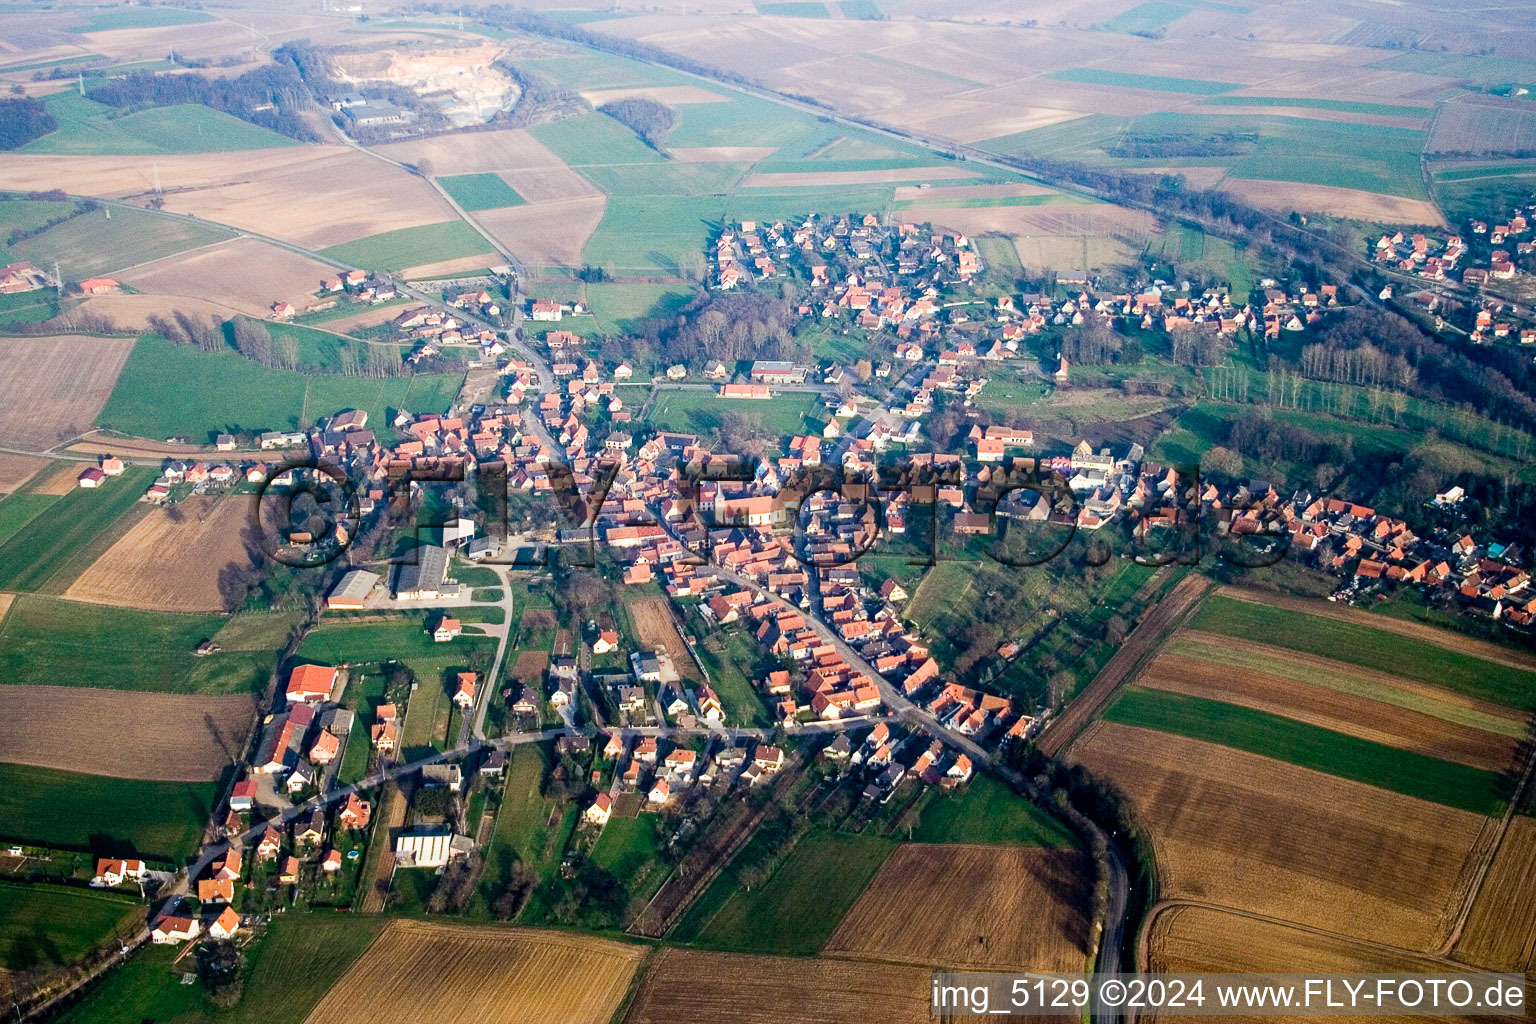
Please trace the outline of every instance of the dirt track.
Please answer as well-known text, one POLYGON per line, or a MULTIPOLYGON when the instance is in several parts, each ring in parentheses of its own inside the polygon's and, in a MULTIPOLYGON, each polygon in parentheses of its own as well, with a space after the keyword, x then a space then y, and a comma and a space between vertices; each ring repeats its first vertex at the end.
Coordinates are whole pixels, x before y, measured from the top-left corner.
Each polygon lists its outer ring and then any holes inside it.
POLYGON ((1058 756, 1109 702, 1117 691, 1134 676, 1149 656, 1213 585, 1206 577, 1192 572, 1181 580, 1168 595, 1150 610, 1101 671, 1072 703, 1065 712, 1045 729, 1038 744, 1041 751, 1049 756, 1058 756))

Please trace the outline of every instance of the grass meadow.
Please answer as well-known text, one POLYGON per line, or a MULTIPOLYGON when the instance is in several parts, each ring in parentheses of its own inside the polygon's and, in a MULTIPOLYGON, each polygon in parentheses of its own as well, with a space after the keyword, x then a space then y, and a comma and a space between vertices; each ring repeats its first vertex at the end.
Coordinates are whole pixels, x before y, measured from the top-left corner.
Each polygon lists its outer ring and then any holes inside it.
MULTIPOLYGON (((394 230, 329 247, 321 251, 326 257, 376 272, 391 273, 422 265, 490 253, 492 245, 469 224, 461 220, 444 222, 394 230)), ((495 257, 491 262, 500 262, 500 257, 495 257)))
POLYGON ((298 141, 197 103, 151 108, 131 113, 89 99, 70 89, 47 97, 45 104, 58 123, 58 128, 21 148, 24 153, 71 155, 159 155, 207 153, 298 146, 298 141))
POLYGON ((152 438, 187 437, 206 444, 218 433, 255 433, 268 430, 292 430, 347 409, 365 409, 382 434, 398 408, 418 412, 445 412, 463 381, 458 375, 434 374, 381 378, 334 375, 314 375, 259 367, 233 351, 204 352, 192 346, 178 346, 158 336, 145 335, 136 343, 99 418, 102 426, 129 435, 152 438))
POLYGON ((121 779, 28 766, 0 764, 0 839, 105 853, 126 845, 138 854, 151 859, 179 861, 198 849, 203 830, 219 794, 219 783, 157 782, 121 779))
POLYGON ((0 590, 33 591, 41 589, 63 573, 75 555, 136 506, 155 474, 151 467, 130 467, 121 475, 94 489, 76 488, 44 505, 41 495, 25 494, 12 496, 0 503, 0 510, 20 498, 15 519, 0 511, 0 529, 14 525, 9 537, 0 548, 0 590))
POLYGON ((814 830, 801 839, 792 852, 763 885, 750 891, 736 889, 698 934, 699 945, 734 951, 811 956, 818 952, 898 843, 890 839, 869 835, 814 830))
POLYGON ((0 676, 12 685, 78 685, 120 690, 221 695, 258 692, 269 678, 276 659, 275 648, 228 650, 199 658, 192 653, 200 642, 216 635, 228 620, 224 616, 134 610, 25 594, 18 596, 0 627, 0 676))
POLYGON ((76 961, 139 913, 140 909, 133 897, 117 893, 97 892, 55 885, 0 882, 0 963, 12 964, 22 959, 26 948, 30 947, 48 961, 64 963, 76 961))

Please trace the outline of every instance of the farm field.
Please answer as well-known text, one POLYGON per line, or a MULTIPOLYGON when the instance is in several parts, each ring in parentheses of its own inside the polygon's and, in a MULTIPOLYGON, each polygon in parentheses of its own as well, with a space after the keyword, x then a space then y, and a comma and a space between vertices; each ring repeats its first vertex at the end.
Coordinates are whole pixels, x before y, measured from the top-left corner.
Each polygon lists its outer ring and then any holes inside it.
POLYGON ((268 681, 280 642, 265 647, 233 648, 199 658, 192 653, 199 643, 218 634, 228 620, 220 616, 129 610, 25 594, 18 596, 0 626, 0 677, 14 685, 86 686, 108 689, 216 696, 254 693, 268 681), (111 658, 100 657, 101 651, 111 651, 111 658))
POLYGON ((63 335, 50 337, 10 338, 0 341, 0 438, 7 447, 48 449, 93 427, 133 346, 132 340, 63 335))
POLYGON ((873 836, 814 830, 799 841, 794 850, 765 883, 752 891, 736 890, 702 930, 697 941, 704 947, 806 956, 816 954, 827 941, 843 917, 898 845, 891 840, 873 836))
MULTIPOLYGON (((61 188, 70 193, 111 198, 139 195, 152 190, 158 173, 166 211, 289 241, 314 250, 399 229, 442 222, 454 216, 451 208, 428 183, 361 152, 339 145, 302 145, 243 151, 237 158, 226 154, 94 156, 0 153, 0 178, 18 192, 61 188)), ((210 225, 175 221, 145 211, 142 217, 208 231, 218 230, 210 225)), ((118 267, 155 257, 111 261, 118 267)), ((99 228, 105 215, 98 213, 87 218, 99 228)), ((124 210, 116 207, 111 224, 116 224, 124 210)))
POLYGON ((164 611, 215 612, 231 610, 220 588, 220 574, 229 566, 247 566, 251 563, 245 533, 252 523, 256 508, 250 498, 234 496, 218 499, 194 497, 174 507, 158 507, 138 522, 66 589, 63 596, 82 601, 164 611))
POLYGON ((320 250, 327 257, 378 272, 397 272, 421 265, 484 255, 487 267, 500 262, 500 257, 490 253, 488 243, 468 223, 458 220, 400 229, 359 239, 320 250))
MULTIPOLYGON (((759 1019, 782 1024, 862 1024, 874 1020, 886 1024, 925 1024, 931 1020, 931 971, 923 968, 831 960, 717 953, 669 948, 660 951, 647 969, 622 1024, 675 1024, 679 1019, 695 1024, 741 1024, 743 1006, 753 1007, 759 1019), (718 979, 713 985, 700 985, 699 978, 718 979)), ((950 1018, 972 1022, 978 1018, 950 1018)))
POLYGON ((1536 818, 1521 815, 1513 818, 1476 899, 1464 930, 1455 948, 1455 956, 1466 962, 1495 969, 1531 972, 1536 969, 1536 818))
POLYGON ((403 1020, 471 1021, 511 1014, 525 1024, 608 1024, 646 953, 646 947, 569 934, 504 928, 453 926, 401 920, 392 923, 306 1017, 307 1024, 364 1024, 375 1019, 378 1005, 387 1005, 403 1020))
POLYGON ((827 954, 968 970, 1007 969, 1071 973, 1082 969, 1087 957, 1088 923, 1083 910, 1090 904, 1092 871, 1086 858, 1074 852, 1013 847, 907 844, 898 847, 838 926, 824 948, 827 954), (968 896, 959 902, 953 898, 955 881, 964 878, 968 896))
POLYGON ((0 546, 51 506, 58 500, 58 495, 30 493, 8 494, 0 504, 0 546))
POLYGON ((92 101, 71 89, 50 96, 45 102, 60 127, 21 148, 24 153, 71 155, 140 154, 193 154, 297 146, 301 143, 217 110, 197 104, 156 107, 124 115, 116 108, 92 101))
POLYGON ((256 433, 266 430, 295 429, 347 409, 367 410, 371 421, 387 424, 400 407, 415 412, 446 411, 462 383, 460 375, 428 374, 381 378, 335 375, 315 375, 258 367, 232 350, 210 353, 174 343, 150 334, 138 339, 99 418, 103 426, 125 434, 149 438, 186 437, 209 444, 217 433, 256 433), (199 383, 191 394, 183 385, 190 380, 199 383))
POLYGON ((106 690, 86 686, 0 685, 0 762, 148 781, 206 782, 215 778, 241 752, 254 715, 253 699, 243 695, 211 696, 106 690), (69 743, 59 743, 60 736, 69 736, 69 743))
POLYGON ((1311 658, 1287 657, 1284 652, 1232 645, 1199 633, 1185 633, 1170 643, 1139 677, 1137 685, 1240 705, 1418 753, 1499 773, 1515 762, 1521 724, 1516 716, 1501 716, 1425 686, 1407 688, 1397 679, 1311 658))
POLYGON ((1483 841, 1486 818, 1312 771, 1269 758, 1168 733, 1100 721, 1070 747, 1070 759, 1118 785, 1134 804, 1156 847, 1163 898, 1203 900, 1352 936, 1427 950, 1444 937, 1450 905, 1475 848, 1483 841))
POLYGON ((523 205, 525 201, 506 181, 493 172, 484 172, 451 176, 439 178, 438 182, 463 209, 470 212, 523 205))
MULTIPOLYGON (((0 548, 0 590, 24 591, 41 590, 58 578, 66 583, 75 577, 64 573, 102 537, 109 536, 119 520, 141 514, 143 506, 135 507, 155 473, 150 467, 130 467, 119 477, 109 478, 96 489, 73 488, 20 528, 0 548)), ((73 464, 65 464, 60 477, 74 477, 73 464)))
POLYGON ((177 861, 196 850, 218 794, 218 784, 128 780, 21 765, 0 764, 0 836, 8 840, 89 850, 103 840, 125 843, 144 857, 177 861))
POLYGON ((1447 969, 1443 962, 1345 939, 1319 935, 1277 923, 1205 907, 1179 906, 1160 912, 1151 931, 1148 955, 1153 971, 1271 972, 1280 971, 1440 973, 1447 969))
POLYGON ((1311 770, 1416 797, 1476 814, 1493 815, 1503 810, 1501 773, 1442 760, 1241 705, 1132 685, 1102 714, 1105 721, 1183 736, 1285 761, 1311 770))
POLYGON ((109 275, 126 268, 231 239, 231 233, 222 227, 161 216, 149 211, 116 206, 109 211, 84 212, 31 237, 19 241, 10 247, 13 257, 49 267, 56 260, 66 280, 77 281, 96 276, 109 275))
POLYGON ((646 650, 664 649, 672 661, 675 669, 683 678, 701 681, 694 663, 672 617, 669 601, 666 597, 651 597, 627 602, 626 609, 634 623, 638 645, 646 650))
POLYGON ((1242 88, 1240 83, 1160 76, 1083 67, 1054 72, 1046 77, 1060 81, 1164 92, 1189 93, 1204 95, 1214 95, 1242 88))
MULTIPOLYGON (((1207 601, 1187 623, 1189 629, 1241 639, 1273 640, 1285 648, 1399 676, 1492 703, 1518 709, 1532 707, 1536 697, 1530 686, 1530 672, 1536 663, 1520 658, 1525 667, 1486 659, 1486 655, 1500 649, 1470 647, 1466 639, 1389 619, 1359 620, 1357 616, 1341 617, 1314 603, 1317 613, 1304 612, 1294 605, 1240 600, 1220 593, 1207 601)), ((1505 660, 1518 655, 1499 654, 1505 660)))
POLYGON ((119 894, 93 892, 76 888, 41 884, 29 885, 0 881, 0 961, 9 964, 24 963, 28 957, 25 948, 44 960, 53 957, 64 963, 77 961, 95 946, 131 923, 142 911, 133 898, 119 894))
MULTIPOLYGON (((118 274, 116 278, 140 292, 173 297, 194 297, 255 317, 268 317, 272 303, 286 300, 301 310, 314 302, 322 281, 334 273, 328 265, 251 238, 239 238, 141 264, 118 274)), ((166 312, 178 308, 174 300, 165 302, 166 312)))
POLYGON ((412 619, 351 623, 344 620, 329 620, 308 633, 297 652, 299 659, 329 665, 348 663, 374 663, 397 660, 413 665, 425 662, 446 665, 462 663, 469 651, 475 649, 495 650, 495 638, 463 635, 449 644, 436 644, 426 632, 420 619, 412 619))

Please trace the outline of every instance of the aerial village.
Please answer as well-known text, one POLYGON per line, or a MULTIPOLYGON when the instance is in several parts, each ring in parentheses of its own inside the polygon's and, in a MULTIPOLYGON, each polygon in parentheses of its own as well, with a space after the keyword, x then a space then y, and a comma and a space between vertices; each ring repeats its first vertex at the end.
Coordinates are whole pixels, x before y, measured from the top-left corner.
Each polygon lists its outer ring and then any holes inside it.
MULTIPOLYGON (((544 565, 509 561, 511 549, 597 551, 596 567, 620 587, 649 588, 666 609, 661 627, 622 631, 613 620, 585 624, 577 644, 555 651, 536 674, 460 671, 448 683, 463 738, 476 737, 491 707, 496 728, 461 761, 408 762, 401 725, 414 689, 394 690, 362 720, 340 702, 348 666, 290 665, 265 720, 256 753, 234 786, 221 838, 196 865, 196 899, 167 907, 154 928, 157 943, 237 933, 234 886, 243 878, 269 896, 246 907, 274 909, 284 893, 322 903, 405 869, 453 872, 484 840, 461 814, 470 793, 501 786, 516 737, 551 738, 584 800, 577 858, 614 816, 661 813, 679 841, 728 796, 762 791, 810 756, 874 812, 928 789, 966 784, 976 764, 1035 734, 1052 710, 954 681, 901 611, 910 594, 893 578, 874 585, 854 563, 878 533, 899 539, 920 514, 959 538, 995 538, 1013 530, 1116 531, 1177 554, 1190 530, 1287 547, 1291 557, 1337 578, 1335 598, 1358 601, 1401 585, 1447 594, 1447 604, 1518 630, 1536 628, 1525 551, 1477 541, 1457 516, 1464 492, 1449 486, 1432 503, 1444 526, 1420 537, 1403 522, 1338 498, 1279 492, 1263 480, 1213 481, 1148 458, 1140 445, 1038 451, 1031 429, 977 422, 962 453, 916 453, 936 393, 967 405, 996 365, 1019 358, 1024 337, 1047 329, 1128 320, 1209 337, 1298 329, 1338 306, 1337 291, 1265 292, 1262 306, 1237 305, 1219 288, 1197 295, 1153 282, 1136 293, 993 302, 984 320, 966 307, 945 308, 946 287, 983 269, 967 238, 863 220, 811 218, 800 226, 745 224, 722 230, 712 250, 714 287, 727 291, 790 272, 811 282, 801 317, 851 321, 888 339, 889 359, 872 369, 881 396, 861 397, 845 366, 763 360, 671 366, 667 381, 705 382, 721 399, 768 398, 786 388, 810 388, 823 398, 828 427, 789 438, 778 451, 747 462, 694 434, 650 429, 614 392, 637 368, 599 363, 579 333, 548 329, 541 350, 510 359, 496 340, 497 398, 446 415, 397 412, 386 444, 360 411, 342 411, 311 431, 259 435, 258 451, 293 451, 332 463, 358 486, 358 531, 391 500, 448 471, 495 471, 511 495, 549 503, 555 524, 504 531, 466 507, 407 565, 347 568, 325 598, 332 613, 424 608, 432 644, 462 643, 461 609, 476 604, 454 567, 473 563, 538 577, 544 565), (366 743, 369 772, 413 771, 412 812, 391 814, 386 850, 369 852, 368 825, 378 816, 360 786, 337 786, 337 768, 352 744, 366 743), (772 727, 734 720, 697 644, 720 630, 740 636, 751 652, 751 679, 772 727), (895 448, 924 481, 884 492, 879 515, 868 500, 895 448), (848 482, 837 492, 800 493, 806 473, 836 466, 848 482), (1008 489, 1019 476, 1041 483, 1036 489, 1008 489)), ((201 487, 260 483, 271 470, 264 461, 209 465, 168 460, 147 499, 170 501, 201 487)), ((101 886, 142 882, 145 865, 105 860, 96 866, 101 886)), ((528 319, 556 324, 580 307, 532 298, 528 319)), ((80 476, 81 487, 110 486, 122 462, 109 457, 80 476)), ((480 291, 458 297, 481 314, 496 301, 480 291)), ((284 540, 299 547, 315 539, 295 528, 284 540)), ((996 652, 1004 662, 1022 653, 1011 640, 996 652)), ((1065 360, 1041 372, 1065 382, 1065 360)))

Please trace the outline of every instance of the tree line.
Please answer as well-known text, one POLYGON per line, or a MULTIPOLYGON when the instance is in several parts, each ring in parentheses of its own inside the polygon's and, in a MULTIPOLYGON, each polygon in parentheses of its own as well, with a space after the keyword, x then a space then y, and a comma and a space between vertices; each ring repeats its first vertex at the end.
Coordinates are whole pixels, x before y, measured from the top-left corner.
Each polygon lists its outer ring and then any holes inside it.
POLYGON ((33 97, 0 99, 0 150, 13 150, 25 145, 57 129, 57 120, 49 113, 43 101, 33 97))

